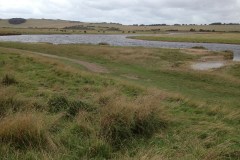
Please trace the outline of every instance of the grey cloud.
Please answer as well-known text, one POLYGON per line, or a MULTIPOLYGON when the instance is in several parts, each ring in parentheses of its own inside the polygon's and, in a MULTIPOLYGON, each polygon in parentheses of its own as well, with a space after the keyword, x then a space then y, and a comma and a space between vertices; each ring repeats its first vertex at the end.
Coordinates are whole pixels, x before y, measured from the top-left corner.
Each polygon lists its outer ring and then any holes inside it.
POLYGON ((118 22, 126 24, 131 24, 136 23, 140 24, 159 23, 208 23, 220 21, 225 22, 240 22, 240 0, 199 0, 123 0, 73 0, 23 0, 23 6, 19 5, 12 7, 14 0, 5 1, 1 0, 0 7, 0 18, 10 18, 13 16, 18 17, 22 16, 25 18, 43 18, 66 19, 72 20, 101 22, 105 21, 118 22))

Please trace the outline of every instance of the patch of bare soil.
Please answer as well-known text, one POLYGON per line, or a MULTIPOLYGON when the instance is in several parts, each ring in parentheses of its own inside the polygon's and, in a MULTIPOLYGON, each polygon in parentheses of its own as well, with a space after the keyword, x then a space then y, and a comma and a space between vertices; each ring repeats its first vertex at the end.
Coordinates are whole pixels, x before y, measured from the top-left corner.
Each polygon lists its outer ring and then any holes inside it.
POLYGON ((201 49, 181 49, 181 52, 184 53, 192 55, 207 55, 211 52, 209 50, 201 49))
POLYGON ((200 61, 206 62, 204 61, 224 61, 224 59, 225 61, 224 56, 218 55, 220 56, 207 56, 201 57, 200 61))
POLYGON ((109 73, 109 72, 106 68, 94 63, 92 63, 85 61, 73 59, 59 56, 53 55, 51 55, 43 53, 33 52, 36 54, 48 57, 60 59, 69 61, 74 63, 79 64, 83 66, 89 70, 93 72, 100 73, 109 73))

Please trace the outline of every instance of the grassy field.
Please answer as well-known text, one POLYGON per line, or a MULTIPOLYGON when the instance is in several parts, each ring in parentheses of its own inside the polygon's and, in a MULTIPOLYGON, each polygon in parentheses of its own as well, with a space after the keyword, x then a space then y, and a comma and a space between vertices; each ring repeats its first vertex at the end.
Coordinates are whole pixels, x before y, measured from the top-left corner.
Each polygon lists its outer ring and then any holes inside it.
MULTIPOLYGON (((138 47, 118 47, 91 45, 66 45, 10 43, 0 43, 0 76, 1 80, 0 87, 0 118, 0 159, 184 159, 240 159, 240 112, 239 108, 240 80, 239 63, 231 63, 226 67, 212 71, 195 71, 190 69, 190 64, 204 56, 200 54, 187 54, 186 50, 172 49, 154 49, 138 47), (36 53, 43 53, 89 62, 106 68, 109 72, 103 73, 94 73, 71 60, 46 57, 36 53)), ((224 53, 202 51, 208 56, 215 56, 224 55, 224 53)))
POLYGON ((217 43, 236 44, 240 44, 240 34, 238 33, 187 33, 183 34, 165 34, 153 36, 141 36, 131 37, 129 38, 145 40, 157 41, 161 41, 178 42, 185 42, 204 43, 217 43))

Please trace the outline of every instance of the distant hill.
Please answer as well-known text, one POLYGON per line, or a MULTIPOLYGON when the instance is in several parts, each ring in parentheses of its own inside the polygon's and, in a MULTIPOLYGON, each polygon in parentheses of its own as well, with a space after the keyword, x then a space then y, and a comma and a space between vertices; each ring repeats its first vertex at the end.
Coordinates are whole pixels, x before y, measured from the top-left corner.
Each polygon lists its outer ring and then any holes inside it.
MULTIPOLYGON (((105 22, 97 23, 91 23, 76 21, 65 20, 55 19, 56 20, 50 19, 30 19, 14 18, 9 19, 0 19, 0 32, 9 32, 9 30, 16 31, 16 27, 20 29, 17 31, 23 34, 36 33, 43 33, 43 31, 40 32, 36 32, 35 28, 46 29, 57 29, 52 33, 61 32, 67 32, 64 30, 75 30, 70 32, 77 33, 79 30, 79 33, 83 32, 94 33, 103 33, 107 32, 116 33, 159 33, 164 31, 173 32, 182 32, 180 31, 187 32, 193 30, 193 31, 206 32, 213 31, 240 32, 240 28, 238 23, 232 23, 228 24, 222 23, 213 23, 209 25, 183 24, 177 24, 173 25, 161 24, 144 25, 144 24, 140 25, 136 24, 132 25, 124 25, 117 23, 109 23, 105 22), (21 31, 26 28, 32 31, 21 31)), ((48 33, 50 32, 45 32, 48 33)))
POLYGON ((21 19, 22 18, 14 18, 10 19, 1 19, 0 22, 0 26, 1 28, 5 27, 16 28, 60 28, 69 27, 75 25, 79 25, 83 24, 82 22, 74 21, 60 20, 42 19, 25 19, 27 20, 23 23, 19 23, 22 22, 21 19))

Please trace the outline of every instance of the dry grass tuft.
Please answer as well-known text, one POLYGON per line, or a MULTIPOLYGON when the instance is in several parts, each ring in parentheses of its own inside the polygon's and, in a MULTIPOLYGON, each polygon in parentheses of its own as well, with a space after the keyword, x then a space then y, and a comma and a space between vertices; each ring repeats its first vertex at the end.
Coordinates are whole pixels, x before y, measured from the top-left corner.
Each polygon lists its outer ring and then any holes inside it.
POLYGON ((132 160, 165 160, 169 158, 166 158, 162 155, 152 148, 147 148, 149 149, 144 149, 140 150, 137 154, 132 157, 131 155, 131 158, 128 154, 120 158, 123 160, 127 160, 131 159, 132 160))
POLYGON ((162 116, 161 107, 159 101, 159 99, 155 99, 155 97, 151 98, 150 99, 150 95, 145 97, 141 97, 133 101, 130 101, 122 97, 118 97, 114 99, 109 100, 106 106, 102 107, 100 111, 101 118, 100 123, 100 134, 110 143, 116 147, 119 147, 123 145, 128 141, 134 139, 138 137, 151 137, 154 133, 160 129, 166 128, 167 124, 167 120, 162 116))
POLYGON ((17 95, 13 89, 11 88, 5 87, 7 88, 1 88, 0 97, 0 118, 10 112, 15 112, 19 110, 20 110, 21 106, 25 103, 23 99, 18 96, 17 95))
POLYGON ((7 85, 6 86, 12 85, 17 83, 17 81, 13 76, 6 74, 2 79, 2 81, 1 81, 3 85, 7 85))
POLYGON ((11 115, 7 116, 1 120, 0 125, 0 139, 1 143, 5 143, 13 145, 15 147, 20 149, 27 148, 54 149, 56 146, 53 141, 48 131, 49 127, 50 127, 47 122, 47 118, 44 114, 40 113, 36 113, 32 112, 33 113, 18 113, 11 115))
POLYGON ((76 128, 78 133, 80 133, 86 136, 90 136, 93 135, 93 136, 97 135, 96 131, 93 124, 94 119, 93 118, 89 113, 89 112, 84 111, 80 111, 78 115, 76 117, 77 124, 77 128, 76 128))

